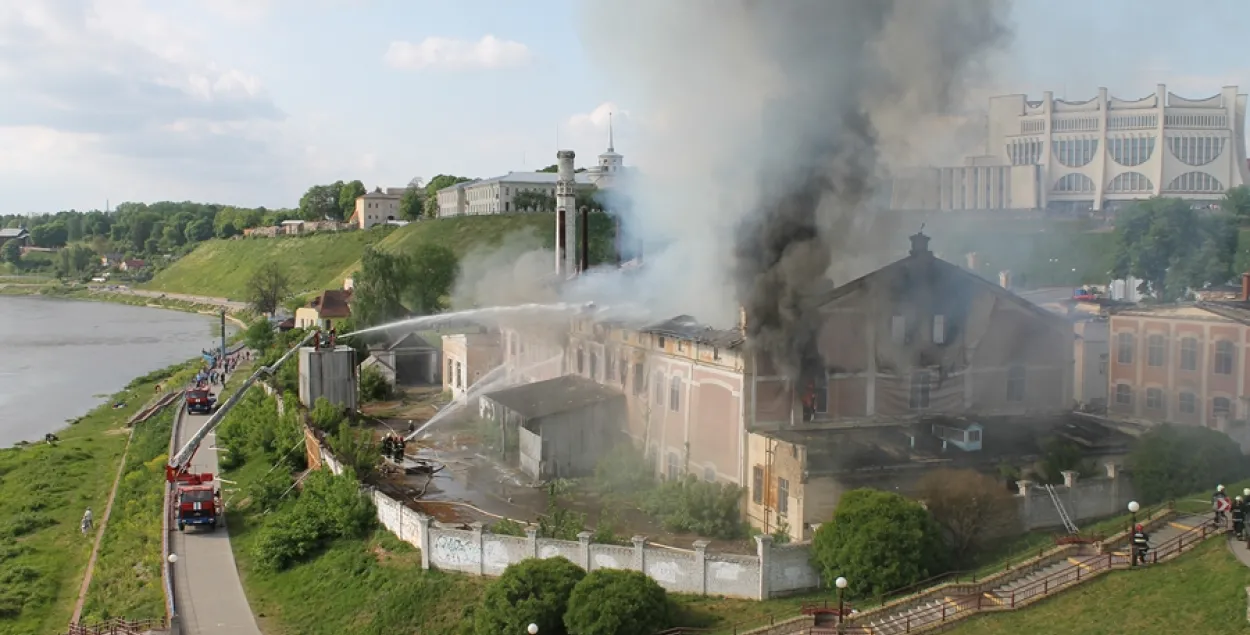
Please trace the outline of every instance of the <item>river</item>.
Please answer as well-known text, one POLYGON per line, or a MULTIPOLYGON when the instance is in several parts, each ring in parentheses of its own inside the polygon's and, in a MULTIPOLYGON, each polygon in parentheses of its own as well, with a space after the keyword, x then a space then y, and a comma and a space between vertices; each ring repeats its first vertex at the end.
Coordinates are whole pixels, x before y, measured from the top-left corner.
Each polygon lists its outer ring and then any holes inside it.
POLYGON ((137 377, 195 356, 204 348, 219 346, 219 318, 169 310, 107 303, 15 296, 0 296, 0 448, 21 440, 34 440, 64 427, 67 421, 84 414, 137 377))

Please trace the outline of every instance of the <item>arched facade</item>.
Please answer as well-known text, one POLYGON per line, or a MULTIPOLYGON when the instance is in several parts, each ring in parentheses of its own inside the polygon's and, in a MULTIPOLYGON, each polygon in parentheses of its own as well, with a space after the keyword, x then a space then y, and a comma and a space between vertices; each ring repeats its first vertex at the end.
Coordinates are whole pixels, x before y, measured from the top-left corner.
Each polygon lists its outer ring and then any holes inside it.
POLYGON ((1010 165, 1038 165, 1042 206, 1097 210, 1109 205, 1161 195, 1176 196, 1197 201, 1218 200, 1227 188, 1250 183, 1245 142, 1246 97, 1234 86, 1225 87, 1216 95, 1203 99, 1190 99, 1171 94, 1161 83, 1155 93, 1138 100, 1123 100, 1110 96, 1104 87, 1095 98, 1080 103, 1055 98, 1049 91, 1038 101, 1029 101, 1025 95, 1009 95, 990 99, 989 152, 1010 165))

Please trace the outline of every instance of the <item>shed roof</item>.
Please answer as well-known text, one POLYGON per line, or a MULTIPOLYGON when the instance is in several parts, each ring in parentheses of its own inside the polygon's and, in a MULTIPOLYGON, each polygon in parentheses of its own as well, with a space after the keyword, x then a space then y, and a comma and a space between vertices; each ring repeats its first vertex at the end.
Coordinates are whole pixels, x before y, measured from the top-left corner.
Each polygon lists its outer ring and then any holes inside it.
POLYGON ((0 228, 0 238, 19 238, 27 236, 28 234, 27 230, 23 228, 0 228))
POLYGON ((516 412, 528 420, 579 409, 607 399, 623 398, 622 394, 618 391, 581 376, 569 374, 553 379, 516 386, 485 394, 484 397, 516 412))

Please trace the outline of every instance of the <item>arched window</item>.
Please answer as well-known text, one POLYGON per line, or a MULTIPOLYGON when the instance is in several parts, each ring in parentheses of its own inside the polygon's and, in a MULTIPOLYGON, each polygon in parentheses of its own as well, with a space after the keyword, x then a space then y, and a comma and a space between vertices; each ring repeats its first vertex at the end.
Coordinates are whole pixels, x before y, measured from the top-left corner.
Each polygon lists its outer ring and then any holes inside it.
POLYGON ((1225 397, 1215 397, 1212 402, 1212 410, 1214 415, 1231 415, 1231 400, 1225 397))
POLYGON ((1077 173, 1073 173, 1062 176, 1056 183, 1054 191, 1062 193, 1093 193, 1096 189, 1095 183, 1088 177, 1083 174, 1077 173))
POLYGON ((1126 172, 1115 177, 1107 186, 1107 192, 1150 192, 1154 190, 1154 185, 1150 179, 1141 173, 1135 172, 1126 172))
POLYGON ((1185 164, 1193 166, 1200 166, 1208 164, 1215 160, 1222 154, 1226 140, 1220 137, 1206 136, 1174 136, 1168 138, 1168 148, 1174 156, 1185 164))
POLYGON ((1140 165, 1150 159, 1154 151, 1156 138, 1152 136, 1134 136, 1130 137, 1118 137, 1108 139, 1108 150, 1115 162, 1121 165, 1129 167, 1140 165))
POLYGON ((1076 168, 1086 165, 1092 160, 1098 150, 1099 144, 1098 139, 1061 139, 1052 142, 1052 151, 1055 158, 1058 162, 1067 167, 1076 168))
POLYGON ((1128 406, 1132 404, 1132 388, 1127 384, 1117 384, 1114 396, 1116 405, 1128 406))
POLYGON ((1202 172, 1192 171, 1177 176, 1168 186, 1166 190, 1176 192, 1208 192, 1212 193, 1223 192, 1225 188, 1217 178, 1202 172))

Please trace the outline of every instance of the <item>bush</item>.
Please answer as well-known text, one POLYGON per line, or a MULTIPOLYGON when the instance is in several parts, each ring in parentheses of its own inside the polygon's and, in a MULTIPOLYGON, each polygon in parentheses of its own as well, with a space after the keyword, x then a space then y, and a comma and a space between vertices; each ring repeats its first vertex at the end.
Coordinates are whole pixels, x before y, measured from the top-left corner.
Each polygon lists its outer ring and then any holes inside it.
POLYGON ((564 622, 568 632, 577 635, 635 635, 655 633, 667 626, 669 607, 666 591, 656 582, 641 572, 611 569, 599 569, 585 576, 574 588, 570 596, 564 622))
POLYGON ((544 559, 526 559, 508 566, 500 578, 491 583, 487 589, 480 607, 474 612, 474 634, 479 635, 494 635, 502 633, 525 633, 529 624, 537 624, 539 633, 561 635, 566 633, 564 619, 573 589, 587 574, 582 568, 562 557, 544 559))
POLYGON ((988 536, 1006 534, 1018 528, 1018 506, 1014 496, 994 478, 970 469, 960 470, 938 470, 924 477, 920 483, 920 498, 938 524, 943 528, 950 543, 952 556, 960 562, 966 561, 988 536))
POLYGON ((643 511, 660 520, 667 531, 695 533, 699 535, 724 539, 734 539, 745 535, 745 528, 742 522, 739 507, 742 489, 732 485, 700 481, 692 475, 684 479, 668 481, 647 493, 642 502, 643 511))
POLYGON ((12 515, 0 528, 0 537, 16 538, 27 535, 39 530, 56 524, 56 520, 44 514, 23 512, 12 515))
POLYGON ((347 421, 347 417, 343 409, 333 404, 323 397, 319 397, 316 401, 310 415, 311 424, 318 429, 328 435, 334 435, 338 433, 340 427, 347 421))
POLYGON ((493 534, 500 535, 522 537, 526 536, 525 526, 518 522, 505 518, 493 524, 490 529, 493 534))
POLYGON ((372 365, 361 370, 359 374, 359 394, 362 402, 377 401, 384 401, 390 399, 393 395, 392 386, 383 373, 372 365))
POLYGON ((621 444, 610 452, 596 464, 594 475, 594 487, 601 495, 627 497, 654 489, 655 484, 653 464, 649 462, 643 453, 638 451, 632 444, 621 444))
POLYGON ((1152 429, 1140 437, 1127 459, 1127 467, 1132 472, 1134 486, 1143 504, 1152 504, 1193 492, 1213 489, 1216 484, 1233 482, 1247 477, 1247 457, 1242 454, 1239 446, 1221 432, 1200 427, 1163 425, 1152 429))
POLYGON ((812 558, 828 586, 840 575, 849 581, 848 592, 854 596, 880 595, 940 574, 947 569, 947 554, 939 526, 920 504, 894 493, 858 488, 843 495, 830 522, 821 525, 813 537, 812 558))
POLYGON ((247 347, 253 350, 263 352, 272 347, 276 340, 273 326, 267 318, 259 317, 248 326, 243 335, 247 347))
POLYGON ((294 501, 268 517, 258 533, 253 551, 258 567, 272 571, 285 569, 316 552, 335 539, 362 537, 374 527, 376 520, 373 503, 361 493, 358 482, 349 475, 334 475, 326 471, 318 470, 310 474, 303 484, 303 491, 294 501))
POLYGON ((337 434, 327 437, 327 441, 334 454, 344 467, 352 471, 356 478, 362 481, 367 481, 373 476, 381 460, 381 453, 379 445, 374 438, 371 430, 361 430, 355 429, 348 425, 340 425, 337 434))

